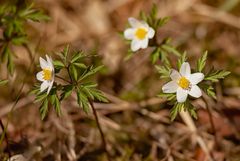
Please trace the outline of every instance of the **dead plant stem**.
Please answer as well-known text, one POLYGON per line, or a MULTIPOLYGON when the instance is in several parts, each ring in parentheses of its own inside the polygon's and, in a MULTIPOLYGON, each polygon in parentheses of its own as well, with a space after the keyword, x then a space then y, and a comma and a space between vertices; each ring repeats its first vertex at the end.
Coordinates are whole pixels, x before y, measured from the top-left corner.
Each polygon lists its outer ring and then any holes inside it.
POLYGON ((107 149, 107 145, 103 131, 101 127, 97 113, 92 101, 92 100, 89 99, 89 102, 91 107, 93 111, 93 112, 97 125, 99 131, 101 136, 103 147, 108 159, 108 161, 111 161, 111 157, 107 149))
POLYGON ((218 141, 216 129, 214 123, 212 114, 210 108, 206 99, 206 98, 203 97, 204 103, 205 101, 207 111, 209 118, 211 126, 212 131, 213 133, 216 146, 218 149, 220 146, 220 145, 218 141))

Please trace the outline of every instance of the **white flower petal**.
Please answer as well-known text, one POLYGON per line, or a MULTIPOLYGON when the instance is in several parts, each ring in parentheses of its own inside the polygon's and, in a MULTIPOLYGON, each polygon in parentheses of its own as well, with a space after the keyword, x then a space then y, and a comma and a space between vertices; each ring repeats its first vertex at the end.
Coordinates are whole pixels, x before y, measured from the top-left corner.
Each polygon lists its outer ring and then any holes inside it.
POLYGON ((190 91, 189 90, 189 95, 191 95, 193 97, 198 98, 202 96, 202 92, 200 88, 196 85, 193 85, 190 91))
POLYGON ((47 94, 49 94, 49 93, 52 88, 54 81, 52 80, 49 85, 48 87, 47 94))
POLYGON ((141 22, 138 20, 132 17, 131 17, 127 19, 129 20, 128 21, 131 26, 135 28, 141 25, 141 22))
POLYGON ((189 78, 189 82, 190 81, 192 85, 195 85, 202 81, 204 78, 204 74, 202 73, 193 73, 195 74, 191 74, 189 78))
POLYGON ((37 73, 36 76, 37 80, 44 82, 42 81, 44 81, 43 76, 43 71, 41 71, 37 73))
POLYGON ((148 38, 150 38, 150 39, 154 37, 155 32, 153 28, 149 27, 148 32, 148 36, 147 34, 148 38))
POLYGON ((147 31, 149 29, 149 25, 144 21, 139 21, 142 27, 146 29, 147 31))
POLYGON ((46 81, 45 81, 41 84, 40 88, 40 92, 42 92, 48 88, 49 87, 49 83, 46 81))
POLYGON ((170 74, 170 78, 173 80, 177 81, 181 76, 179 72, 173 69, 172 69, 170 74))
POLYGON ((52 71, 54 69, 53 62, 51 58, 51 56, 50 58, 47 54, 46 57, 47 59, 48 65, 51 69, 52 71))
POLYGON ((189 78, 189 77, 191 73, 191 71, 190 66, 188 62, 184 62, 181 66, 180 70, 180 74, 185 77, 188 78, 189 78))
POLYGON ((177 91, 177 101, 180 103, 182 103, 186 101, 188 95, 188 91, 181 88, 178 88, 177 91))
POLYGON ((143 50, 144 49, 148 47, 148 42, 150 41, 146 38, 144 39, 140 41, 139 40, 140 46, 143 50))
POLYGON ((134 52, 140 49, 141 45, 141 43, 139 43, 139 41, 135 39, 133 39, 131 43, 131 50, 134 52))
POLYGON ((162 87, 163 94, 164 93, 173 93, 177 92, 178 86, 176 82, 175 81, 171 81, 169 82, 162 87))
POLYGON ((50 67, 48 65, 48 62, 41 57, 39 59, 40 65, 42 69, 50 67))
POLYGON ((124 37, 129 40, 132 40, 134 37, 135 33, 135 29, 131 28, 129 28, 125 30, 124 33, 124 37))

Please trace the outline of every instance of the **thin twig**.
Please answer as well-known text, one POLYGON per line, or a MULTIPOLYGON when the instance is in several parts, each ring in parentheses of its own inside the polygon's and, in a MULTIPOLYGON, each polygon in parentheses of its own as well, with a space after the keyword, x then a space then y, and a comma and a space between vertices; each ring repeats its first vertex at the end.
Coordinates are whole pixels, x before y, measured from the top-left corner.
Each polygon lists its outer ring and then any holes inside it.
POLYGON ((214 136, 215 143, 217 148, 221 147, 220 146, 219 142, 218 142, 216 129, 214 123, 212 114, 209 106, 207 101, 203 96, 203 101, 205 102, 207 111, 209 118, 211 126, 212 131, 214 136))
POLYGON ((4 136, 3 137, 5 136, 7 147, 8 157, 11 158, 11 153, 9 145, 9 141, 7 135, 6 129, 5 129, 2 121, 0 118, 0 125, 4 136))
POLYGON ((98 116, 95 108, 94 107, 92 100, 89 99, 89 102, 91 107, 93 111, 93 112, 97 125, 98 128, 101 136, 102 142, 104 149, 104 150, 107 155, 108 161, 111 161, 111 157, 108 151, 107 150, 107 146, 104 134, 100 124, 98 116))
POLYGON ((33 57, 33 54, 28 44, 23 44, 23 47, 26 49, 29 56, 31 62, 34 58, 33 57))
POLYGON ((55 76, 55 77, 60 79, 66 82, 71 84, 71 82, 60 76, 56 75, 55 76))

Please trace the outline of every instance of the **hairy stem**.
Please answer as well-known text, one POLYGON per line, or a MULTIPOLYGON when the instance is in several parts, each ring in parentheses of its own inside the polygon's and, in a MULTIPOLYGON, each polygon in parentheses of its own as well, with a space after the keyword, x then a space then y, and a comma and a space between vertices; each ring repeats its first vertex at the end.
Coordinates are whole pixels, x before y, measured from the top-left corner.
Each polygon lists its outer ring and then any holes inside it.
POLYGON ((104 150, 107 155, 108 161, 111 161, 111 158, 109 153, 107 149, 107 145, 103 131, 101 127, 97 113, 92 101, 92 100, 89 99, 89 102, 93 111, 93 112, 97 125, 99 131, 101 136, 102 142, 104 149, 104 150))

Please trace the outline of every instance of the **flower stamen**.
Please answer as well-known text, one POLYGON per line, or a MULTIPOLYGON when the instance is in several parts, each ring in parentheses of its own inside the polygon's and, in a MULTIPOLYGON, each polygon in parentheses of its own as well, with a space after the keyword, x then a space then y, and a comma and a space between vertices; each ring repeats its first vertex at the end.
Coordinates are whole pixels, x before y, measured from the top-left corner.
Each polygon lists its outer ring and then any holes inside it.
POLYGON ((52 79, 52 71, 47 68, 43 69, 43 79, 47 81, 48 81, 52 79))
POLYGON ((141 40, 145 38, 147 33, 146 29, 142 28, 138 28, 135 33, 135 36, 139 39, 141 40))
POLYGON ((184 77, 181 77, 178 82, 178 85, 183 89, 187 90, 191 88, 191 84, 189 80, 184 77))

